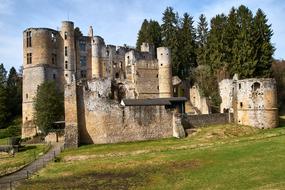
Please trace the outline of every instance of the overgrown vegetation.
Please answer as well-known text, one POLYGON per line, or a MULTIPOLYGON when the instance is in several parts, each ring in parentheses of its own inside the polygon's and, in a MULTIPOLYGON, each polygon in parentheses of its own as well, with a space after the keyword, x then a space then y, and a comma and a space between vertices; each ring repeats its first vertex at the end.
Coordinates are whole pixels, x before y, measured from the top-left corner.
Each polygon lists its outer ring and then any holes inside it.
POLYGON ((58 91, 56 85, 54 81, 47 81, 43 83, 38 87, 36 98, 35 96, 35 101, 34 105, 35 111, 34 119, 37 126, 39 127, 43 134, 47 134, 51 129, 52 131, 52 124, 56 121, 63 120, 64 116, 64 101, 63 94, 58 91))
POLYGON ((283 164, 285 147, 284 145, 285 137, 285 127, 267 130, 261 130, 251 127, 231 125, 225 126, 214 126, 196 129, 196 132, 184 139, 167 139, 154 141, 101 145, 91 145, 83 146, 77 149, 71 149, 63 152, 60 156, 57 162, 49 164, 46 168, 40 171, 38 176, 20 186, 19 189, 122 189, 279 189, 284 186, 285 175, 284 174, 285 165, 283 164))
POLYGON ((7 137, 20 136, 21 134, 21 117, 18 117, 16 118, 7 125, 9 126, 3 129, 0 129, 0 139, 7 138, 7 137))

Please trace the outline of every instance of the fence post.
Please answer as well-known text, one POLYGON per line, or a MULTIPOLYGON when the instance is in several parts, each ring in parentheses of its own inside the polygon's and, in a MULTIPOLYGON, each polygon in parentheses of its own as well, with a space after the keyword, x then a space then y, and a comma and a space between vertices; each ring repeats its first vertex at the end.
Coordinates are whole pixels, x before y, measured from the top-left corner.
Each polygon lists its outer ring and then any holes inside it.
POLYGON ((29 171, 27 169, 27 180, 29 177, 29 171))
POLYGON ((12 190, 12 181, 9 181, 10 186, 10 190, 12 190))

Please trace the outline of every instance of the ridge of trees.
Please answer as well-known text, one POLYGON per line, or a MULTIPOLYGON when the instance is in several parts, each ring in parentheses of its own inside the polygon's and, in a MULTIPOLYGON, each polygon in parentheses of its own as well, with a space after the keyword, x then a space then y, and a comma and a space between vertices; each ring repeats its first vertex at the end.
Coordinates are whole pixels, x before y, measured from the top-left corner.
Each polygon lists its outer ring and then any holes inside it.
POLYGON ((218 90, 218 82, 225 78, 231 78, 234 74, 238 74, 240 78, 251 78, 255 77, 259 78, 272 76, 272 68, 273 56, 275 49, 271 41, 273 32, 266 16, 264 12, 259 8, 253 16, 252 10, 242 4, 238 8, 232 7, 227 15, 223 14, 219 14, 210 19, 210 27, 204 14, 200 14, 197 26, 195 28, 193 17, 188 13, 184 13, 182 17, 171 7, 167 7, 162 14, 162 22, 160 26, 157 21, 151 20, 144 20, 138 33, 137 44, 138 50, 142 42, 154 43, 154 39, 158 39, 154 47, 165 46, 170 48, 172 53, 172 65, 173 75, 178 75, 181 79, 190 81, 190 83, 199 83, 202 94, 215 100, 214 105, 219 105, 218 90), (156 31, 150 22, 155 23, 156 31))

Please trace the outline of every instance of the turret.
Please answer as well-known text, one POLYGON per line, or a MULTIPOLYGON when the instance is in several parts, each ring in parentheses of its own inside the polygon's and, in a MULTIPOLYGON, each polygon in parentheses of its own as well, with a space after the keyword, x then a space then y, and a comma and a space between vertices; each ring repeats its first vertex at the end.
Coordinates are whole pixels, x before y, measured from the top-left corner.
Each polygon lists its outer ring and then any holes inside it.
POLYGON ((171 58, 171 54, 170 49, 169 49, 165 47, 158 47, 157 50, 158 67, 159 89, 159 97, 162 98, 166 98, 171 97, 173 96, 172 81, 172 71, 171 58))
POLYGON ((92 78, 99 78, 103 77, 103 65, 102 58, 104 57, 103 52, 103 47, 105 47, 104 39, 98 36, 94 36, 91 43, 92 47, 92 60, 91 58, 92 66, 92 78))
POLYGON ((148 44, 150 43, 143 42, 141 46, 141 52, 148 52, 153 58, 155 54, 155 49, 153 44, 148 44))
POLYGON ((73 22, 69 21, 63 21, 62 23, 61 30, 61 34, 63 41, 63 49, 64 71, 64 75, 66 83, 69 84, 72 82, 74 74, 75 74, 75 62, 76 62, 75 58, 75 54, 74 35, 74 26, 73 22))

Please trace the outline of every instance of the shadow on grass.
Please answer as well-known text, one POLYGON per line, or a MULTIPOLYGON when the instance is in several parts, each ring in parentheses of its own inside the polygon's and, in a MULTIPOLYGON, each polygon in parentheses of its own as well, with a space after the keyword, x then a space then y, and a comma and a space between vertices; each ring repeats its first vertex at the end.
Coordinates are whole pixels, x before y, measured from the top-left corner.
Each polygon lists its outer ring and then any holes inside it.
POLYGON ((68 176, 68 172, 66 173, 61 173, 58 177, 54 178, 37 179, 29 180, 23 183, 24 184, 18 188, 21 189, 40 189, 44 190, 49 189, 75 189, 110 190, 118 189, 123 190, 132 189, 136 189, 139 187, 147 186, 152 180, 153 176, 157 176, 157 173, 163 176, 174 176, 174 174, 182 172, 186 170, 194 170, 201 167, 203 164, 198 160, 184 160, 179 162, 175 161, 170 161, 166 163, 154 165, 148 165, 125 170, 97 171, 89 172, 82 175, 78 173, 76 175, 72 175, 68 176))
POLYGON ((28 150, 32 150, 38 148, 35 146, 23 146, 19 148, 19 152, 23 152, 28 150))
POLYGON ((285 127, 285 116, 281 116, 280 118, 279 116, 279 124, 278 128, 285 127))

